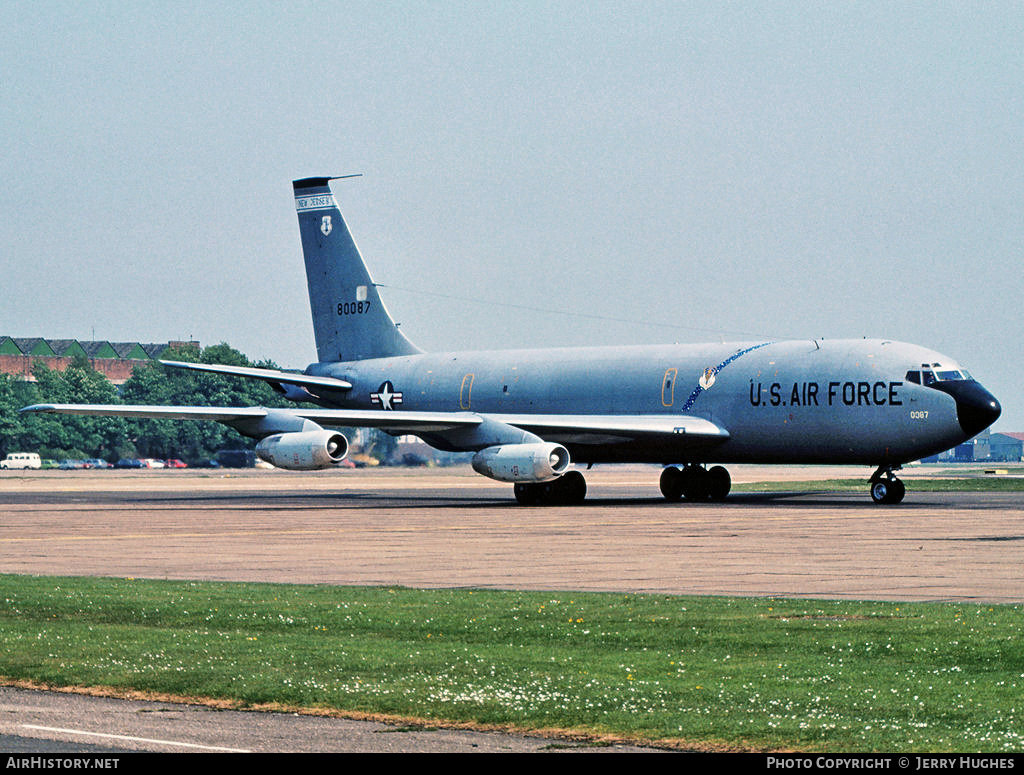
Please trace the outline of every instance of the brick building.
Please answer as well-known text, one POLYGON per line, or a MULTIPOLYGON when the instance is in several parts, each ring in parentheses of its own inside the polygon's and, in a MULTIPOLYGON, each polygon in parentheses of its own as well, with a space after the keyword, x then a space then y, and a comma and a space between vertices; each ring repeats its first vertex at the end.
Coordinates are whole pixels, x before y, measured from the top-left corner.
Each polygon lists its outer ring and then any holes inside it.
POLYGON ((161 358, 167 350, 188 345, 200 346, 198 342, 173 341, 165 343, 150 343, 70 340, 0 336, 0 372, 24 381, 33 381, 32 370, 34 364, 39 360, 52 370, 62 371, 72 364, 76 358, 85 358, 95 370, 107 377, 114 384, 120 385, 130 378, 135 365, 161 358))

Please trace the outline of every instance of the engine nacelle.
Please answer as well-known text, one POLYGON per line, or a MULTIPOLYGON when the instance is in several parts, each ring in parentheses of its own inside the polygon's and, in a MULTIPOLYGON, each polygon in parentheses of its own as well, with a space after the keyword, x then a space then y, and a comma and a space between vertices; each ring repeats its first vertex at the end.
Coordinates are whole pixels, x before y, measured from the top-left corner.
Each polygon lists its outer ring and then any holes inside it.
POLYGON ((472 460, 472 467, 476 472, 493 479, 506 482, 540 482, 549 481, 559 477, 567 470, 570 464, 569 452, 559 444, 539 442, 541 443, 511 444, 488 447, 476 453, 472 460))
POLYGON ((260 441, 255 450, 257 457, 277 467, 295 470, 316 470, 330 467, 339 463, 347 456, 349 446, 346 437, 341 433, 322 429, 314 431, 281 433, 269 436, 260 441))

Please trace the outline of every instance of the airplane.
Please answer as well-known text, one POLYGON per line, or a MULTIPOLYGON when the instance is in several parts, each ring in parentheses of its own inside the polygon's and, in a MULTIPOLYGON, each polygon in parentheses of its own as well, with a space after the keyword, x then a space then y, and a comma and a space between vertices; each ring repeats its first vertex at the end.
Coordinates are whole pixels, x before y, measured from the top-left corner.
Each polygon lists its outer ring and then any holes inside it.
POLYGON ((873 502, 892 505, 903 501, 906 486, 895 474, 905 463, 942 452, 977 435, 1001 415, 1000 402, 953 359, 923 347, 884 339, 753 341, 735 343, 572 347, 425 353, 402 333, 383 304, 331 190, 331 176, 293 180, 318 361, 299 372, 168 361, 165 366, 264 380, 295 402, 314 404, 314 408, 211 407, 39 404, 21 411, 110 416, 215 420, 257 440, 256 455, 280 469, 313 470, 339 465, 350 445, 338 427, 374 427, 394 435, 414 434, 439 450, 473 453, 471 468, 488 478, 513 484, 514 499, 523 505, 580 504, 588 486, 579 466, 608 463, 661 464, 660 489, 667 501, 723 501, 732 487, 727 463, 854 464, 876 467, 867 481, 873 502))

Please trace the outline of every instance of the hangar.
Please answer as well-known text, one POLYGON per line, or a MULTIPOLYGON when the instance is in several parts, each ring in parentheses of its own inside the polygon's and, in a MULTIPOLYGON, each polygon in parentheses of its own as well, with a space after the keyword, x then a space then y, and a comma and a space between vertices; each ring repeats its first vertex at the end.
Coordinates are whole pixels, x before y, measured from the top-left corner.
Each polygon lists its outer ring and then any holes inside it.
POLYGON ((1019 462, 1024 461, 1024 433, 992 433, 990 440, 990 460, 1002 462, 1019 462))

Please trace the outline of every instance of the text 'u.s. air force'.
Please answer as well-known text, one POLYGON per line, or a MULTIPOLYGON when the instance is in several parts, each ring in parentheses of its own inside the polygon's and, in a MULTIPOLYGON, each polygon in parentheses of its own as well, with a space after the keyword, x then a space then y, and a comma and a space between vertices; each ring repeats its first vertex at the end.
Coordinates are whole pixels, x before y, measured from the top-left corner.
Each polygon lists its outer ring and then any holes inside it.
POLYGON ((751 381, 749 399, 752 406, 768 407, 791 406, 856 406, 871 407, 904 405, 898 391, 904 382, 868 381, 833 381, 826 383, 811 382, 777 383, 768 384, 751 381))

